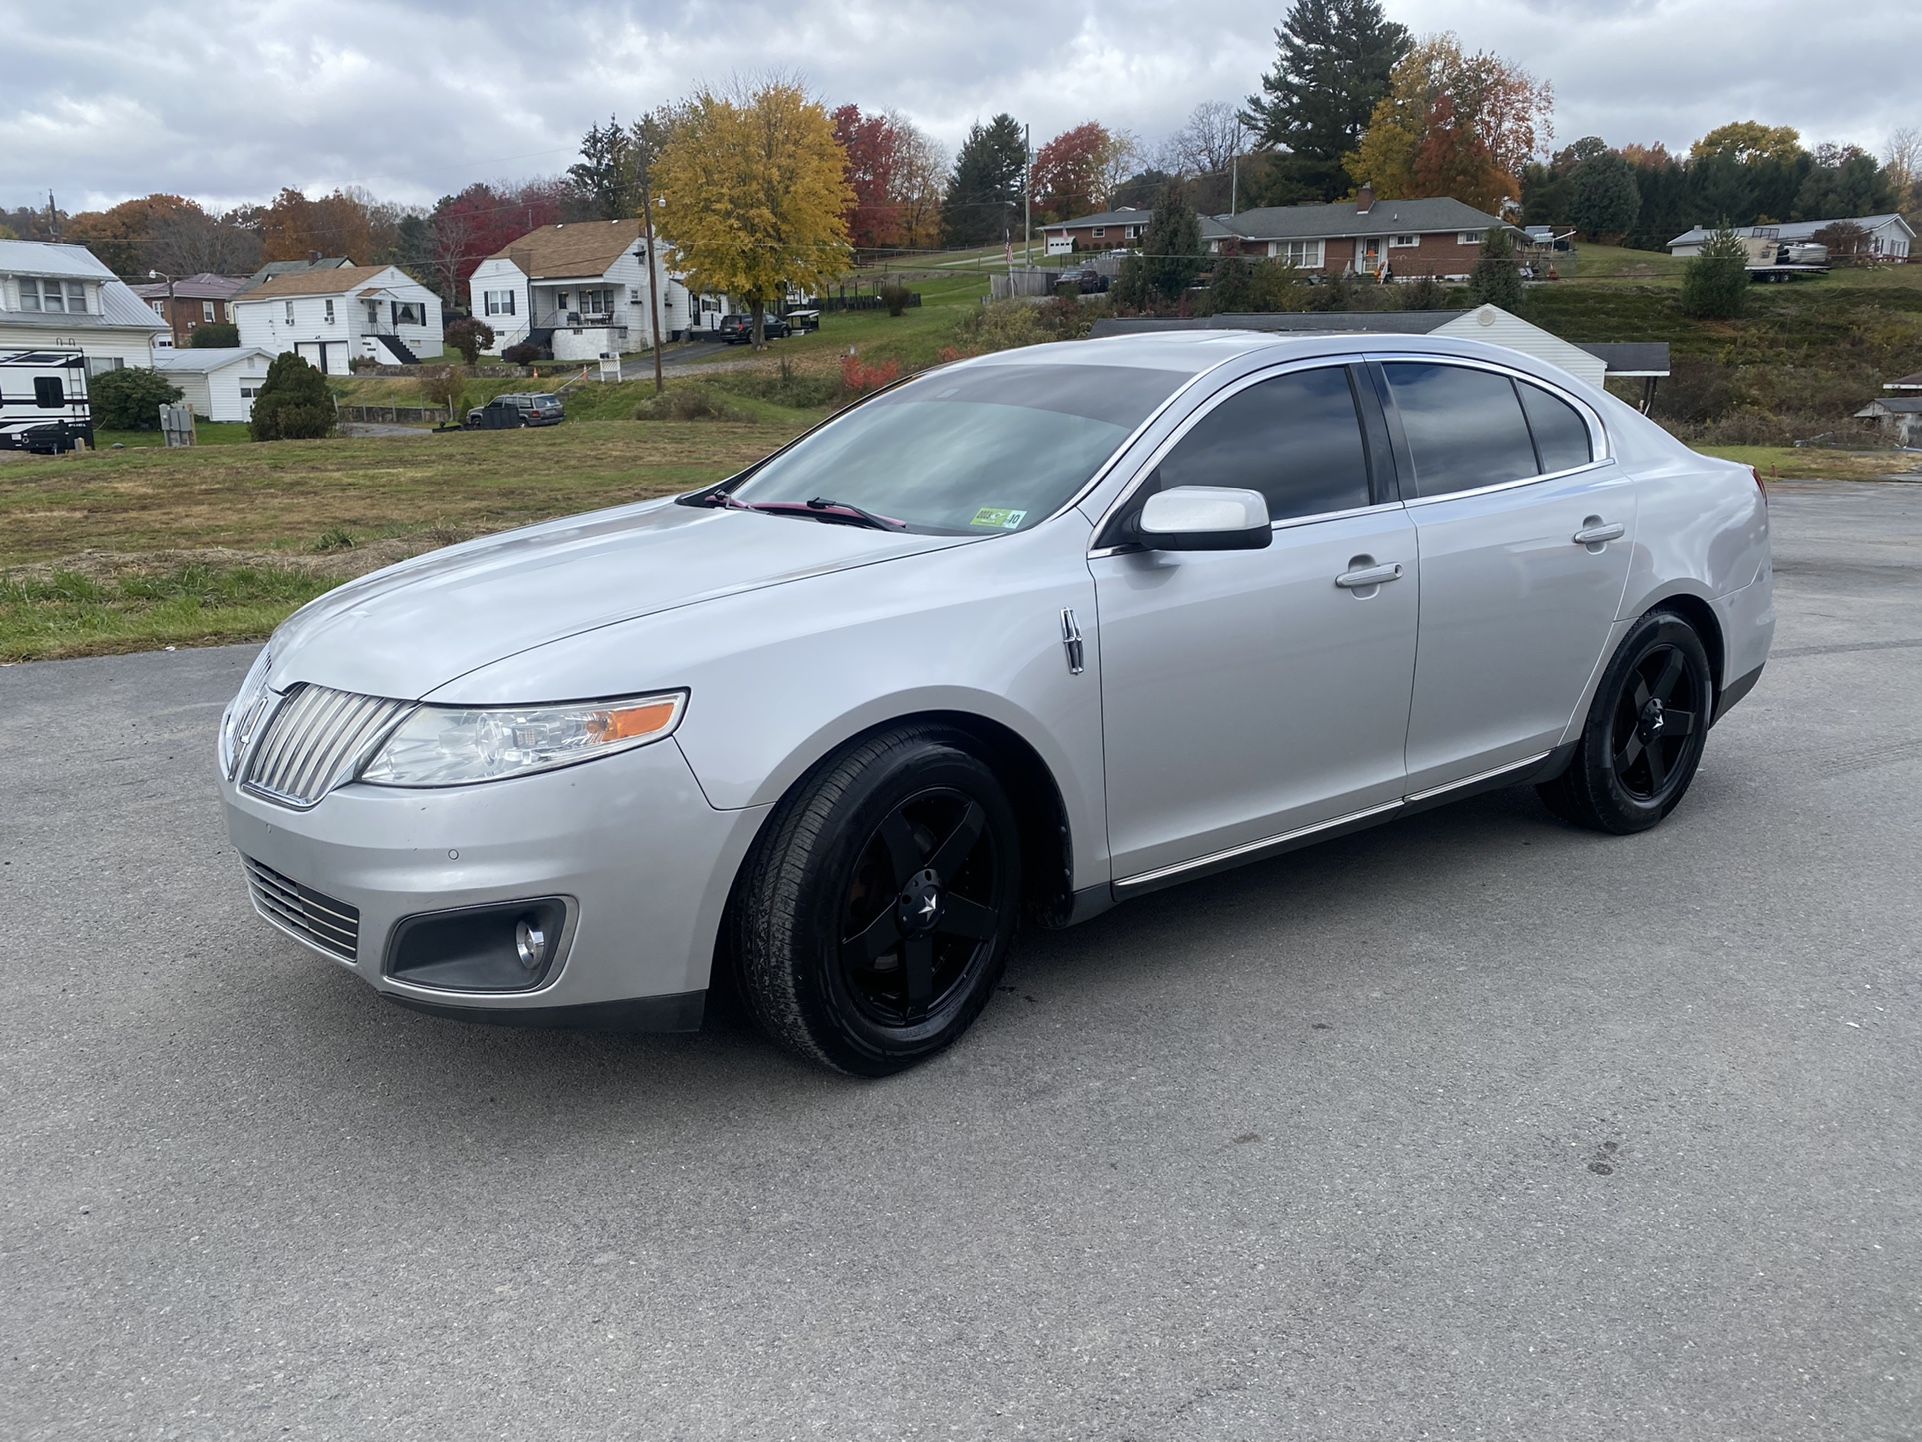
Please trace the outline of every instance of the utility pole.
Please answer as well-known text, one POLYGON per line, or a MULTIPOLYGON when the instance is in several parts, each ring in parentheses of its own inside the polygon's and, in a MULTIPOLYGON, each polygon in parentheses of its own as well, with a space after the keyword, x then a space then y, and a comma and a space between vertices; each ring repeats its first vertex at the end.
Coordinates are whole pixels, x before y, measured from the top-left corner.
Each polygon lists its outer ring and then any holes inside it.
POLYGON ((1236 213, 1238 201, 1238 164, 1242 127, 1237 116, 1234 147, 1231 157, 1231 200, 1230 213, 1231 217, 1236 213))
POLYGON ((656 391, 659 395, 664 389, 661 334, 656 277, 665 273, 656 248, 651 201, 650 165, 644 164, 640 176, 642 211, 647 250, 649 309, 656 391))
POLYGON ((50 241, 58 241, 57 211, 53 192, 50 187, 48 194, 48 231, 50 241))
POLYGON ((1031 236, 1031 193, 1033 156, 1030 127, 1024 123, 1024 264, 1032 265, 1031 236))
POLYGON ((167 284, 168 301, 166 318, 170 333, 178 344, 178 336, 176 316, 175 279, 172 275, 150 268, 149 279, 164 279, 167 284))

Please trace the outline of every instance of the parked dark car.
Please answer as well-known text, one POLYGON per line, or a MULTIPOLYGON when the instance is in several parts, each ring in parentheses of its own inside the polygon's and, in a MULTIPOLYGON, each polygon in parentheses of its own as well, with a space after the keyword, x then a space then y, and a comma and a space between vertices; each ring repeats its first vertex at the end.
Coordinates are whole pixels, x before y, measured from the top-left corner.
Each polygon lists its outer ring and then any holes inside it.
POLYGON ((1057 283, 1058 286, 1072 286, 1081 294, 1104 293, 1108 291, 1111 283, 1108 277, 1092 267, 1084 267, 1074 270, 1064 272, 1057 283))
POLYGON ((465 424, 468 429, 504 429, 560 424, 565 418, 564 406, 558 395, 548 394, 509 393, 498 396, 483 406, 469 411, 465 424))
MULTIPOLYGON (((753 336, 753 318, 745 314, 723 315, 718 332, 719 339, 728 344, 751 343, 753 336)), ((790 325, 780 317, 769 315, 763 318, 764 336, 768 339, 784 338, 790 334, 790 325)))

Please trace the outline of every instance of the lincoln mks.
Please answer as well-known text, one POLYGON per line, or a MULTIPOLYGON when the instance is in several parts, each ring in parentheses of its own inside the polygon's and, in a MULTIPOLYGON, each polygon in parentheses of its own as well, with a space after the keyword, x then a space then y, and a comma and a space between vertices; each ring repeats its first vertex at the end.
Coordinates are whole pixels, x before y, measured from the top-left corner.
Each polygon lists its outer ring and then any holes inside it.
POLYGON ((288 619, 259 656, 219 728, 220 789, 252 903, 266 920, 395 1001, 449 1016, 534 1024, 697 1027, 710 985, 732 984, 768 1034, 807 1058, 853 1074, 881 1075, 929 1057, 966 1029, 993 993, 1019 925, 1064 926, 1161 887, 1498 786, 1531 784, 1567 822, 1623 835, 1655 825, 1683 800, 1712 728, 1758 681, 1774 630, 1766 495, 1750 470, 1693 453, 1629 407, 1552 366, 1501 348, 1434 337, 1293 337, 1190 331, 1018 349, 941 368, 879 392, 720 484, 441 549, 343 586, 288 619))

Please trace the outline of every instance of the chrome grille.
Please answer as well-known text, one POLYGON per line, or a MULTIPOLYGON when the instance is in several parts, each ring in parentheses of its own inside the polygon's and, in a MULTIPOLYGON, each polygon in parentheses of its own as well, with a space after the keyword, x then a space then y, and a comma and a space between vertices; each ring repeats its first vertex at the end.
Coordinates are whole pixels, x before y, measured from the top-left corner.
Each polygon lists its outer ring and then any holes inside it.
POLYGON ((282 804, 300 808, 309 807, 352 777, 371 752, 415 704, 301 684, 288 692, 272 714, 259 741, 246 759, 242 782, 248 790, 282 804))
POLYGON ((277 924, 313 946, 349 963, 356 961, 358 929, 358 909, 295 882, 254 859, 243 857, 248 875, 250 890, 257 907, 277 924))

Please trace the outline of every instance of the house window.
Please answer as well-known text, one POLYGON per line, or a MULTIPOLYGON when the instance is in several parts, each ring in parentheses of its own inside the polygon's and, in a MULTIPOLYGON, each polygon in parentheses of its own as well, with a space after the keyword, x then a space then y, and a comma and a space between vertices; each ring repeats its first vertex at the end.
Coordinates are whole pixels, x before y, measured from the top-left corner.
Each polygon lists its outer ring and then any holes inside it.
POLYGON ((324 300, 324 313, 325 323, 331 326, 335 323, 336 317, 335 301, 331 297, 324 300))
MULTIPOLYGON (((96 377, 125 368, 125 363, 122 357, 98 357, 90 356, 85 359, 86 370, 90 378, 96 377)), ((154 344, 156 349, 164 349, 171 348, 171 339, 156 337, 154 344)))
POLYGON ((226 321, 231 322, 234 320, 234 310, 232 302, 224 302, 223 307, 226 321))
POLYGON ((156 314, 165 317, 165 306, 163 300, 155 298, 149 301, 149 304, 156 314))
POLYGON ((1458 236, 1458 244, 1465 246, 1478 246, 1482 244, 1484 239, 1484 231, 1461 231, 1458 236))
POLYGON ((484 292, 484 313, 488 315, 512 315, 516 313, 516 291, 510 290, 492 290, 484 292))
POLYGON ((395 302, 394 307, 394 322, 397 326, 403 324, 426 325, 424 302, 395 302))
POLYGON ((1414 248, 1419 246, 1419 234, 1390 236, 1390 248, 1414 248))
POLYGON ((294 324, 295 312, 294 302, 291 299, 284 301, 284 323, 290 326, 294 324))
POLYGON ((719 298, 708 295, 702 295, 699 299, 699 307, 702 314, 719 313, 721 309, 719 298))
POLYGON ((1752 229, 1752 237, 1756 238, 1779 239, 1779 227, 1769 226, 1757 226, 1752 229))
POLYGON ((1324 241, 1318 239, 1273 242, 1271 246, 1271 255, 1293 266, 1305 268, 1321 267, 1324 259, 1324 241))
POLYGON ((214 322, 217 318, 215 303, 211 301, 203 301, 202 312, 202 319, 206 322, 214 322))
POLYGON ((264 384, 264 378, 243 378, 240 383, 239 390, 240 397, 244 399, 254 399, 259 393, 261 388, 264 384))
POLYGON ((1106 233, 1106 227, 1092 227, 1090 233, 1093 238, 1104 238, 1106 233))
POLYGON ((1125 228, 1125 237, 1131 239, 1139 237, 1142 227, 1138 225, 1130 225, 1125 228))

